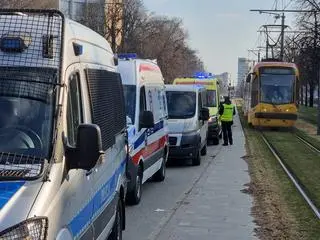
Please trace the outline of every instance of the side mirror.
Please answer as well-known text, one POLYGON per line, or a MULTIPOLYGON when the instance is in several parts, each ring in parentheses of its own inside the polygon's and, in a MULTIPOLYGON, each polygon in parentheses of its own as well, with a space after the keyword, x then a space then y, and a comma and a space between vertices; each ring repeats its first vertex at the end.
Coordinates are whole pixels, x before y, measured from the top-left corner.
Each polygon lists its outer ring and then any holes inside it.
POLYGON ((145 128, 153 128, 154 126, 154 117, 152 112, 150 111, 145 111, 140 115, 140 119, 139 123, 140 129, 145 128))
POLYGON ((92 124, 82 124, 78 126, 77 140, 75 148, 70 146, 67 143, 66 137, 64 137, 65 153, 68 170, 75 169, 81 169, 89 171, 95 166, 100 157, 103 153, 102 146, 102 141, 100 129, 98 125, 92 124))
POLYGON ((207 121, 210 119, 209 109, 207 108, 202 108, 200 112, 200 120, 207 121))
POLYGON ((117 66, 118 66, 119 62, 119 60, 117 56, 114 56, 114 65, 117 66))

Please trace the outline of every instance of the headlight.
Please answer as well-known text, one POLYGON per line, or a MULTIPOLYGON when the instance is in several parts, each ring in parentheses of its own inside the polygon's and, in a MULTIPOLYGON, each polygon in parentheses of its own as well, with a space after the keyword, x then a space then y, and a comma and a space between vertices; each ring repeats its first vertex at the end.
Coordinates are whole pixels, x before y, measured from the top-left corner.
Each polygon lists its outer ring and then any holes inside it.
POLYGON ((0 239, 3 240, 43 240, 47 238, 48 219, 45 217, 34 217, 36 218, 31 218, 16 225, 7 229, 0 233, 0 239))
POLYGON ((217 123, 218 119, 217 116, 211 116, 209 120, 210 123, 217 123))

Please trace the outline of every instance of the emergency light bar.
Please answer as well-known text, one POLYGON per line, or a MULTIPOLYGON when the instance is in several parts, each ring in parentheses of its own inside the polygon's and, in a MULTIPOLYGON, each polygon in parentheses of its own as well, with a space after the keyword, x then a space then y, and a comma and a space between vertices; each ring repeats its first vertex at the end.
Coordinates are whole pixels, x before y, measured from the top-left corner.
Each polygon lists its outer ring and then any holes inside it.
POLYGON ((194 76, 194 78, 203 79, 213 78, 213 74, 212 73, 200 72, 196 72, 194 76))
POLYGON ((123 54, 119 54, 116 56, 120 59, 137 59, 138 57, 136 53, 121 53, 123 54))

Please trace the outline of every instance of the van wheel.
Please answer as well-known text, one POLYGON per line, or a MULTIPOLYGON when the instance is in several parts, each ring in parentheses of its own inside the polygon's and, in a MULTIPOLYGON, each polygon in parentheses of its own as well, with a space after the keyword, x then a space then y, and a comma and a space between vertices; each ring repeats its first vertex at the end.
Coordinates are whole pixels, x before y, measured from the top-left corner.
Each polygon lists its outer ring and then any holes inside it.
POLYGON ((166 168, 166 160, 167 159, 163 158, 162 164, 160 169, 156 172, 153 179, 155 180, 153 181, 160 182, 161 182, 165 180, 166 168))
POLYGON ((197 154, 192 160, 192 165, 195 166, 199 166, 201 163, 201 158, 200 149, 198 148, 197 154))
POLYGON ((127 203, 134 205, 136 205, 140 203, 142 192, 142 177, 143 175, 141 166, 138 166, 138 169, 135 183, 134 190, 130 192, 127 193, 127 203))
POLYGON ((219 137, 215 137, 217 138, 213 138, 213 145, 219 145, 219 141, 220 141, 219 137))
POLYGON ((122 216, 122 210, 123 206, 121 200, 119 200, 117 207, 116 213, 115 220, 110 236, 109 235, 108 240, 122 240, 122 221, 123 223, 122 216))
POLYGON ((201 150, 201 156, 205 156, 207 153, 207 142, 201 150))

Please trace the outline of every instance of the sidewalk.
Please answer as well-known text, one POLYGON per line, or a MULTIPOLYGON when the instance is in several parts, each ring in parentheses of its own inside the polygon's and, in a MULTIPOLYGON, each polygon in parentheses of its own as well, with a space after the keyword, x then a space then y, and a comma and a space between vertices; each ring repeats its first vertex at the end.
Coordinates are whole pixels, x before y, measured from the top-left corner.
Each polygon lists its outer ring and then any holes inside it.
MULTIPOLYGON (((245 155, 245 138, 238 117, 236 117, 233 125, 234 145, 225 147, 219 146, 214 146, 210 148, 218 147, 222 149, 215 158, 211 162, 203 175, 171 218, 162 230, 157 240, 240 240, 257 239, 254 235, 254 224, 251 215, 252 200, 250 196, 241 192, 245 188, 244 184, 249 183, 250 179, 247 171, 248 169, 247 165, 241 157, 245 155)), ((207 157, 211 156, 209 147, 207 157)))

